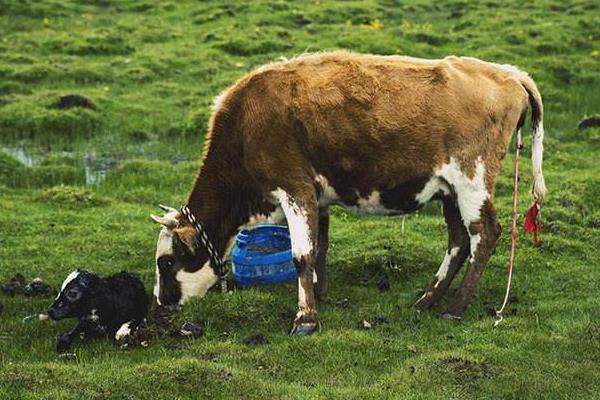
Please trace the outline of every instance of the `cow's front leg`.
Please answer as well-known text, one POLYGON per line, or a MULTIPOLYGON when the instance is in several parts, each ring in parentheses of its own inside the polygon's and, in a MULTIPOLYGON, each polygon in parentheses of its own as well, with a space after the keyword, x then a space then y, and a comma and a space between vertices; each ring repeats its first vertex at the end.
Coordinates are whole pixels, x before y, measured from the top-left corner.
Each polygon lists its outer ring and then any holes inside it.
POLYGON ((298 303, 299 309, 294 320, 291 334, 304 335, 312 333, 317 328, 316 313, 316 306, 313 277, 315 271, 316 253, 316 245, 318 233, 318 211, 316 193, 307 188, 303 190, 296 190, 286 191, 282 189, 276 190, 273 194, 277 199, 282 208, 287 220, 289 229, 294 263, 298 272, 298 303))

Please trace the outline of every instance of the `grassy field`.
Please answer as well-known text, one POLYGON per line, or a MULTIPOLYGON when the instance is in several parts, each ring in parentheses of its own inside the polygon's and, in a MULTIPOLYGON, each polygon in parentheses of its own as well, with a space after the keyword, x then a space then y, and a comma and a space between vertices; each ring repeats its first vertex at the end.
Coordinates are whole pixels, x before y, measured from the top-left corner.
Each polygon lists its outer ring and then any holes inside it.
MULTIPOLYGON (((122 350, 107 341, 76 347, 76 357, 58 357, 54 350, 54 336, 73 322, 21 322, 24 316, 45 310, 52 299, 0 296, 0 399, 297 398, 462 398, 600 398, 600 129, 579 130, 576 125, 584 116, 600 113, 600 4, 594 0, 476 1, 450 0, 281 1, 248 1, 156 2, 141 0, 20 1, 0 0, 0 281, 20 272, 30 279, 39 276, 56 287, 77 266, 107 274, 124 269, 139 273, 150 291, 153 282, 156 227, 148 217, 159 202, 176 206, 184 202, 196 171, 212 98, 249 70, 268 61, 305 52, 334 49, 435 58, 449 54, 468 55, 518 66, 533 75, 544 97, 546 109, 545 174, 550 193, 543 209, 544 226, 543 245, 535 249, 525 234, 519 236, 512 303, 505 321, 496 328, 487 310, 501 303, 505 282, 511 195, 511 157, 507 157, 498 185, 497 206, 505 231, 464 321, 456 323, 438 319, 444 303, 431 312, 417 313, 411 306, 440 264, 446 244, 445 225, 437 204, 404 218, 361 217, 334 208, 330 249, 331 298, 349 300, 346 306, 327 304, 318 309, 322 330, 311 337, 290 337, 287 333, 296 308, 295 284, 236 291, 225 295, 215 292, 184 307, 181 318, 205 322, 206 334, 200 339, 151 338, 148 348, 122 350), (60 96, 75 94, 88 98, 96 108, 59 109, 55 106, 60 96), (260 332, 270 343, 248 347, 243 339, 260 332), (391 289, 382 293, 375 284, 382 273, 389 278, 391 289), (357 329, 361 320, 381 321, 368 331, 357 329)), ((520 212, 529 205, 530 165, 527 147, 522 165, 520 212)))

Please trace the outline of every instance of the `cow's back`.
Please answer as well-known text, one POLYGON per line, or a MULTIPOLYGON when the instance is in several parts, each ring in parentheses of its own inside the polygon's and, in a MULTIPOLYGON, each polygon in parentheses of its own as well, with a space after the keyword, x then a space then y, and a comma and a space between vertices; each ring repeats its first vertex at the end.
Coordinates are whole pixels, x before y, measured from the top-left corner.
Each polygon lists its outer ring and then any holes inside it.
POLYGON ((527 105, 527 95, 510 73, 493 64, 469 58, 448 57, 442 60, 423 60, 409 57, 362 55, 345 52, 335 52, 303 56, 262 67, 238 83, 243 89, 238 92, 243 98, 241 126, 244 132, 246 145, 250 148, 271 148, 286 154, 285 159, 309 164, 319 173, 328 177, 341 177, 359 187, 384 187, 427 176, 435 167, 447 162, 450 156, 467 159, 484 152, 481 145, 492 140, 507 141, 490 128, 510 115, 508 123, 514 130, 521 111, 527 105))

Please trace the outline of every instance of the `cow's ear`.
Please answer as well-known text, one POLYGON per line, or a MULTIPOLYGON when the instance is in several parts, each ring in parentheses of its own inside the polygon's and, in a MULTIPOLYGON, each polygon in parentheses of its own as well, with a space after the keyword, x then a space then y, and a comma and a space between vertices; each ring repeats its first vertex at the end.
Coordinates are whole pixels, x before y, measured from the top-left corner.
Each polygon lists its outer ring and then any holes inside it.
POLYGON ((173 229, 177 227, 178 223, 177 219, 173 218, 163 217, 152 214, 150 216, 152 220, 164 226, 169 229, 173 229))
POLYGON ((190 226, 185 226, 178 229, 177 228, 176 233, 181 242, 182 242, 193 255, 196 251, 196 245, 195 247, 196 240, 195 235, 196 237, 196 232, 194 228, 190 226))

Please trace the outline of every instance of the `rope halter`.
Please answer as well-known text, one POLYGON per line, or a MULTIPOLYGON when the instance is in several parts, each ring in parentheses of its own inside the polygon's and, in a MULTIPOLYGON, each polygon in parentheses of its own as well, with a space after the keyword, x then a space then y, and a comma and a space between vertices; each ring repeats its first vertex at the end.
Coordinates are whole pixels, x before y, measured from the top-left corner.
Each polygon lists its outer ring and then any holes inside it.
POLYGON ((209 239, 205 229, 202 226, 197 220, 187 205, 183 205, 180 210, 183 215, 193 227, 197 234, 195 239, 208 251, 210 266, 218 277, 222 293, 227 293, 227 285, 226 276, 228 272, 223 259, 219 256, 212 243, 209 239))

